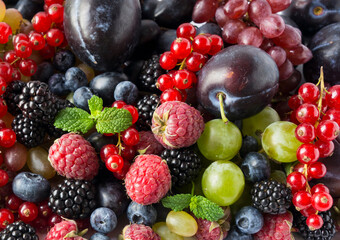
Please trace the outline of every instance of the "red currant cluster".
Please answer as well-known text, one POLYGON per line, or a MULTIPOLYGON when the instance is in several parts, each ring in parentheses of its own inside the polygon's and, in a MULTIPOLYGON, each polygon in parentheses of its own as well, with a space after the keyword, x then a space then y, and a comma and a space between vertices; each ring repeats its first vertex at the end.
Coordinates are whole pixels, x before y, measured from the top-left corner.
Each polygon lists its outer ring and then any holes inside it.
POLYGON ((220 51, 223 46, 223 42, 222 38, 216 35, 204 34, 196 35, 196 30, 194 26, 188 23, 183 23, 177 29, 177 39, 173 41, 170 51, 163 53, 160 58, 160 66, 164 69, 170 71, 166 74, 164 74, 159 77, 156 84, 157 88, 163 92, 160 98, 162 103, 168 101, 185 101, 187 96, 186 93, 186 89, 188 89, 195 85, 197 81, 196 73, 201 69, 208 60, 208 56, 214 55, 220 51), (175 66, 179 66, 179 70, 174 70, 175 66))
MULTIPOLYGON (((136 150, 135 146, 139 143, 140 138, 139 133, 133 125, 124 131, 118 134, 118 141, 117 145, 111 144, 106 145, 101 148, 100 155, 101 159, 105 162, 107 169, 113 172, 114 176, 119 179, 123 179, 128 171, 131 164, 131 162, 136 154, 136 150)), ((115 101, 112 105, 112 107, 121 108, 128 110, 132 116, 132 124, 136 123, 138 119, 138 112, 136 108, 132 105, 128 105, 123 101, 115 101)))
POLYGON ((333 203, 332 197, 329 193, 329 189, 323 184, 318 184, 311 188, 308 183, 311 179, 318 179, 324 177, 327 171, 326 166, 317 159, 330 156, 333 152, 334 148, 333 140, 339 136, 340 112, 340 85, 336 85, 326 90, 323 83, 323 75, 321 72, 320 82, 321 84, 320 91, 317 85, 310 83, 306 83, 301 86, 298 91, 298 95, 292 96, 289 100, 289 105, 293 110, 291 117, 292 121, 299 124, 295 131, 295 135, 298 140, 303 143, 297 150, 297 158, 299 162, 294 168, 293 172, 287 176, 287 183, 292 189, 294 206, 307 218, 306 222, 310 229, 313 230, 321 228, 323 224, 323 220, 318 214, 319 211, 327 211, 332 207, 333 203))

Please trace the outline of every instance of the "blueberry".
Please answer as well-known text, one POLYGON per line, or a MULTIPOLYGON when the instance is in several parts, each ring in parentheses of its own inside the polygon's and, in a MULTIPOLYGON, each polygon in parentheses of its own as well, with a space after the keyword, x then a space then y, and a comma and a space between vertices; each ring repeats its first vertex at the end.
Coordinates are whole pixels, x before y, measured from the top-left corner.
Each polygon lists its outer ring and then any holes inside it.
POLYGON ((48 81, 49 88, 52 93, 59 96, 63 96, 69 93, 70 92, 66 86, 65 85, 65 77, 63 73, 55 73, 57 74, 53 74, 48 81))
POLYGON ((68 69, 65 74, 65 85, 67 89, 73 92, 77 90, 79 88, 87 85, 88 81, 86 75, 80 68, 76 67, 72 67, 68 69))
POLYGON ((122 81, 124 82, 120 82, 116 87, 114 92, 114 96, 115 100, 121 100, 127 103, 128 104, 134 104, 136 101, 138 97, 138 93, 139 93, 138 89, 136 86, 136 85, 129 81, 122 81))
POLYGON ((74 93, 73 97, 74 105, 77 107, 89 112, 88 100, 90 100, 94 94, 94 92, 88 87, 79 87, 74 93))
POLYGON ((239 152, 241 157, 244 158, 247 153, 252 152, 257 152, 259 149, 258 143, 256 139, 257 138, 255 138, 251 136, 244 136, 242 140, 242 146, 239 152))
POLYGON ((102 147, 108 144, 117 144, 117 139, 116 135, 112 136, 106 136, 101 134, 97 132, 93 132, 88 138, 87 136, 87 141, 89 141, 91 145, 95 148, 96 152, 99 153, 102 147))
POLYGON ((252 235, 247 234, 243 233, 235 226, 234 225, 228 233, 227 238, 223 239, 226 240, 253 240, 253 239, 252 235))
POLYGON ((49 79, 54 73, 54 69, 53 65, 49 62, 41 62, 37 67, 37 69, 35 73, 32 77, 31 79, 34 80, 38 80, 43 82, 47 82, 49 79))
POLYGON ((91 236, 90 240, 109 240, 111 239, 107 236, 101 233, 95 233, 91 236))
POLYGON ((62 72, 64 72, 68 69, 74 66, 76 59, 75 55, 69 50, 59 50, 55 55, 53 60, 53 64, 56 69, 62 72))
POLYGON ((151 226, 156 222, 157 216, 157 212, 155 208, 151 205, 142 205, 132 201, 129 205, 127 211, 127 217, 131 223, 142 224, 146 225, 151 226))
POLYGON ((250 206, 246 206, 239 210, 240 211, 236 214, 235 221, 235 222, 240 231, 247 234, 254 234, 261 230, 264 224, 264 220, 262 215, 260 211, 259 210, 255 208, 250 206))
POLYGON ((267 159, 263 154, 256 152, 250 152, 245 156, 244 160, 241 165, 241 168, 245 176, 245 179, 252 182, 256 182, 268 179, 270 175, 271 170, 270 165, 267 159))
POLYGON ((117 218, 115 212, 110 209, 105 207, 101 207, 93 211, 90 217, 90 221, 92 228, 98 232, 106 234, 112 231, 116 228, 117 224, 117 218))
POLYGON ((119 82, 125 81, 129 80, 128 79, 126 75, 122 73, 112 72, 108 72, 99 75, 92 79, 90 83, 90 88, 94 90, 98 95, 98 96, 102 98, 105 106, 107 106, 111 105, 114 101, 114 91, 119 82))
POLYGON ((40 202, 48 198, 50 191, 51 186, 50 185, 49 181, 40 175, 29 172, 22 172, 17 175, 16 176, 13 181, 12 184, 13 193, 18 197, 24 201, 35 202, 40 202))

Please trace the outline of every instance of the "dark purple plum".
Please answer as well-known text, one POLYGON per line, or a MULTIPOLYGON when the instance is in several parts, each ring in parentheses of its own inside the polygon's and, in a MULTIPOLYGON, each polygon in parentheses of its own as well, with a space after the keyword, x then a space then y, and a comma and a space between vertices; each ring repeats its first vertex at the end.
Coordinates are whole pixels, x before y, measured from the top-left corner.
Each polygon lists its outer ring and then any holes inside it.
POLYGON ((336 22, 340 22, 340 1, 334 0, 293 0, 289 8, 285 10, 282 14, 290 17, 299 27, 302 32, 307 35, 312 35, 314 34, 323 27, 336 22))
POLYGON ((139 45, 142 45, 154 40, 160 35, 161 31, 160 27, 158 25, 155 21, 147 19, 141 21, 141 31, 140 36, 139 45))
MULTIPOLYGON (((43 11, 44 2, 42 1, 38 2, 30 0, 20 0, 16 3, 15 7, 22 15, 24 19, 32 19, 35 14, 40 11, 43 11)), ((7 5, 6 1, 5 2, 7 5)))
POLYGON ((71 48, 78 58, 96 70, 101 71, 109 71, 115 69, 127 59, 132 53, 139 40, 141 24, 141 10, 139 0, 87 0, 85 1, 79 0, 66 1, 64 16, 64 23, 65 35, 71 48))
POLYGON ((181 23, 186 22, 191 20, 191 16, 196 0, 143 0, 142 3, 142 10, 143 18, 155 20, 160 26, 164 27, 173 28, 177 28, 181 23))
POLYGON ((306 81, 317 83, 320 75, 320 67, 323 66, 325 81, 332 85, 340 84, 340 64, 340 22, 326 26, 313 36, 308 46, 312 50, 313 58, 303 66, 303 71, 306 81))
POLYGON ((216 116, 220 116, 220 107, 218 95, 222 94, 224 98, 224 110, 229 120, 237 120, 249 117, 261 111, 264 107, 268 105, 277 91, 278 87, 279 74, 278 69, 274 61, 267 53, 260 49, 252 46, 238 45, 226 48, 211 58, 201 70, 198 77, 197 96, 199 103, 207 110, 216 116))
POLYGON ((157 52, 160 54, 165 53, 163 52, 169 51, 172 43, 176 38, 177 37, 176 32, 177 31, 173 29, 169 29, 161 34, 158 39, 157 44, 157 52))
POLYGON ((205 23, 205 24, 199 27, 196 32, 197 35, 205 33, 218 35, 222 37, 222 31, 221 29, 217 24, 213 23, 205 23))

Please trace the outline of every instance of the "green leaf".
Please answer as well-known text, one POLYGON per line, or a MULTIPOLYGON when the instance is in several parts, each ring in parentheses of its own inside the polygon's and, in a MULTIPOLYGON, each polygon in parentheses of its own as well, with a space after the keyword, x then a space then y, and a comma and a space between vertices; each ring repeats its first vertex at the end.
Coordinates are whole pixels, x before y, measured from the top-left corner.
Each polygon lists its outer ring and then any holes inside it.
POLYGON ((93 95, 89 101, 88 99, 88 103, 91 114, 92 117, 97 118, 100 114, 103 108, 103 102, 102 98, 99 97, 95 95, 93 95))
POLYGON ((181 211, 189 206, 192 196, 191 194, 178 194, 176 195, 167 197, 162 199, 162 203, 164 207, 169 208, 170 208, 175 211, 181 211))
POLYGON ((68 132, 80 132, 85 133, 89 131, 94 125, 95 121, 91 118, 89 113, 84 110, 77 108, 67 108, 62 110, 57 114, 57 115, 55 119, 54 126, 68 132))
POLYGON ((124 109, 119 109, 112 107, 114 108, 104 108, 103 110, 97 118, 97 123, 96 128, 99 133, 119 133, 125 130, 132 125, 132 117, 129 111, 124 109))
POLYGON ((208 220, 209 221, 216 221, 223 217, 224 216, 224 212, 222 208, 215 203, 202 196, 193 196, 191 199, 190 205, 190 209, 194 214, 196 217, 208 220))

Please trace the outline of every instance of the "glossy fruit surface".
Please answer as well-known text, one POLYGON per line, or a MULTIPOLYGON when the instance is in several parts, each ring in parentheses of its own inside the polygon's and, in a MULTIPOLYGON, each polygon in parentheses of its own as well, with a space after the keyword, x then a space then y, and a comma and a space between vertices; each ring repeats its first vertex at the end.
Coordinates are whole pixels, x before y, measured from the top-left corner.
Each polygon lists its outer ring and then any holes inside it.
POLYGON ((278 70, 276 64, 273 59, 260 49, 250 46, 241 46, 237 45, 226 48, 211 58, 202 69, 199 73, 197 91, 197 97, 200 104, 207 110, 217 116, 220 115, 218 95, 221 92, 224 96, 224 110, 228 119, 233 120, 249 117, 259 112, 269 103, 276 92, 278 87, 278 70), (244 67, 240 68, 241 64, 244 67))
POLYGON ((216 203, 221 206, 228 206, 234 203, 238 200, 242 193, 244 188, 245 183, 244 176, 240 168, 235 164, 229 161, 220 160, 212 163, 205 171, 202 178, 202 189, 205 196, 210 200, 216 203))
POLYGON ((187 212, 183 211, 176 212, 174 211, 170 211, 167 216, 166 220, 166 224, 170 231, 181 236, 188 237, 194 236, 196 233, 198 228, 196 220, 189 214, 187 212))

